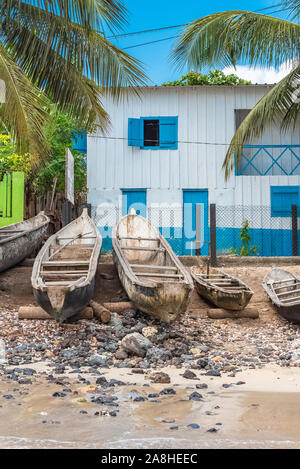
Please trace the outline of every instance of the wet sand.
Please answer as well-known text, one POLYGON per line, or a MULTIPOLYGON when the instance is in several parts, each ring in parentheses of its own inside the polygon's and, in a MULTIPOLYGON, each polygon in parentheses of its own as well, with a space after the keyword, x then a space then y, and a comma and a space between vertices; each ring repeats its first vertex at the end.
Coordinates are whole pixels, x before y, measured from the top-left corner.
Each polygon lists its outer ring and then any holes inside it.
POLYGON ((201 375, 199 380, 187 380, 182 377, 183 370, 167 368, 172 384, 152 384, 147 375, 136 375, 120 369, 106 370, 104 377, 119 379, 130 384, 111 389, 110 393, 118 398, 118 408, 92 403, 90 399, 96 389, 92 377, 90 386, 76 383, 72 375, 67 376, 67 383, 62 386, 48 382, 42 377, 33 378, 31 385, 0 381, 0 448, 205 448, 298 448, 300 444, 300 370, 269 366, 263 369, 246 370, 231 378, 227 376, 213 378, 201 375), (165 387, 171 387, 176 390, 176 395, 160 395, 159 398, 138 402, 131 400, 134 393, 147 397, 149 393, 158 393, 165 387), (192 401, 187 398, 194 390, 204 395, 201 401, 192 401), (55 392, 62 392, 66 387, 73 391, 62 398, 51 396, 55 392), (116 417, 105 415, 95 415, 96 412, 115 410, 119 410, 116 417), (209 388, 198 390, 194 387, 198 383, 206 383, 209 388), (2 396, 12 394, 15 399, 7 400, 2 396), (188 428, 187 424, 198 424, 200 428, 188 428), (218 429, 216 433, 207 433, 210 428, 218 429), (223 388, 221 384, 233 384, 228 388, 223 388), (237 385, 240 380, 246 384, 237 385))

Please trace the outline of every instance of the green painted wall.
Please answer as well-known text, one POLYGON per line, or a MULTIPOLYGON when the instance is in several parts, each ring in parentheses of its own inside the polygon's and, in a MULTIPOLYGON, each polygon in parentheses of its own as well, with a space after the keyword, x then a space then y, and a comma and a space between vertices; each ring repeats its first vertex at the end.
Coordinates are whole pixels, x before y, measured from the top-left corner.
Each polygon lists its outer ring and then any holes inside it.
POLYGON ((24 172, 13 172, 11 173, 4 174, 3 179, 0 183, 0 212, 2 211, 3 215, 0 218, 0 227, 15 223, 23 220, 24 214, 24 172), (12 206, 11 203, 11 186, 12 188, 12 206))

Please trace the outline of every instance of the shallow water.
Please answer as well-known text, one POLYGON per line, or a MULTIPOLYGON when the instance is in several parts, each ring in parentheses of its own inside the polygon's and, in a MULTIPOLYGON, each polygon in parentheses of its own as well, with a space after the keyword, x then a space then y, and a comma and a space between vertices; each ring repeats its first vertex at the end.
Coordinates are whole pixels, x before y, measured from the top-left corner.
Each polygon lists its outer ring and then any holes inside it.
POLYGON ((170 385, 153 385, 145 387, 140 385, 128 385, 113 389, 108 393, 118 397, 119 407, 109 407, 89 402, 95 387, 71 383, 62 387, 39 380, 31 385, 21 385, 13 383, 0 383, 0 448, 185 448, 298 448, 300 439, 300 394, 296 392, 263 392, 235 390, 229 392, 221 391, 215 394, 200 391, 205 399, 199 402, 189 401, 187 396, 196 389, 191 386, 175 386, 176 395, 159 396, 159 402, 132 402, 133 392, 146 397, 149 393, 157 392, 170 385), (95 412, 105 409, 109 411, 119 409, 117 417, 105 416, 94 416, 95 412), (63 392, 63 388, 71 388, 73 392, 62 398, 51 396, 56 391, 63 392), (191 429, 186 426, 191 423, 200 424, 200 429, 191 429), (206 433, 210 427, 218 428, 218 433, 206 433), (7 400, 2 397, 11 393, 16 399, 7 400), (176 420, 172 424, 163 420, 176 420), (87 414, 80 414, 81 410, 87 411, 87 414), (169 428, 173 426, 178 426, 177 430, 169 428), (206 415, 207 410, 213 415, 206 415), (223 425, 217 426, 218 421, 223 425))

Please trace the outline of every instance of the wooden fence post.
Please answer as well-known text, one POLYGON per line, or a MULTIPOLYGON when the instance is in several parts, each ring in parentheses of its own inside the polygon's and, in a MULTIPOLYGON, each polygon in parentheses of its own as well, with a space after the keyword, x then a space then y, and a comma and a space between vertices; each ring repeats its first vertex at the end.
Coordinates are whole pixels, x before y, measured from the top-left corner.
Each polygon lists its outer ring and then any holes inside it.
POLYGON ((62 203, 62 227, 63 227, 67 225, 72 221, 72 205, 70 202, 66 201, 62 203))
POLYGON ((210 262, 211 266, 217 266, 216 244, 216 204, 210 204, 210 262))
POLYGON ((298 256, 298 226, 297 219, 298 216, 297 211, 297 205, 292 205, 292 250, 292 255, 294 256, 298 256))

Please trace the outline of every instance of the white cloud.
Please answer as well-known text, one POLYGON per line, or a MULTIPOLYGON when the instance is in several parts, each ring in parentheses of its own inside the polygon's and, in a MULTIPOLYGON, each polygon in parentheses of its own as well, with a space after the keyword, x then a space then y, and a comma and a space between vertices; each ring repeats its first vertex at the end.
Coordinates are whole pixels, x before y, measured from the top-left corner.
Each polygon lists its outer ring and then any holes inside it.
POLYGON ((272 84, 276 83, 279 81, 290 72, 292 68, 291 64, 286 62, 281 65, 277 71, 274 67, 270 68, 252 67, 241 65, 236 66, 236 68, 232 67, 227 67, 222 71, 227 75, 233 73, 242 78, 250 81, 254 84, 258 83, 263 84, 267 83, 272 84))

